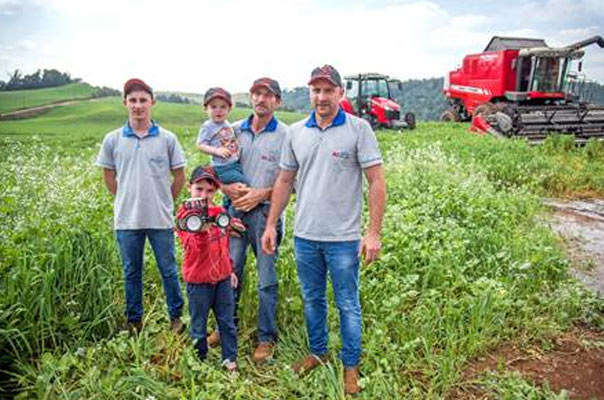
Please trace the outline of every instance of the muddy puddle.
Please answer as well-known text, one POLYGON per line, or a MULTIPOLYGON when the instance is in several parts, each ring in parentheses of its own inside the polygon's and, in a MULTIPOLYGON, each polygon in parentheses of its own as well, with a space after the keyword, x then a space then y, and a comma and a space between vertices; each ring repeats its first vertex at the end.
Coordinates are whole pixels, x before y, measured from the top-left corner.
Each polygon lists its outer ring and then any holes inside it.
POLYGON ((552 199, 546 199, 543 203, 552 208, 552 213, 549 223, 552 229, 564 238, 571 256, 576 267, 572 273, 588 287, 604 296, 604 199, 577 200, 567 201, 552 199))

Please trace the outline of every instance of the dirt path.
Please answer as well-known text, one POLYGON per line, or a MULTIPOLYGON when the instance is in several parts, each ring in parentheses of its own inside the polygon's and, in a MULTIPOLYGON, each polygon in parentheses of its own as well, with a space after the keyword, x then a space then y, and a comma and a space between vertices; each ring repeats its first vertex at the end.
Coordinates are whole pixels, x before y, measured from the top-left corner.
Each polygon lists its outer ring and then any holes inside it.
POLYGON ((96 101, 100 98, 89 98, 87 99, 67 100, 40 106, 32 107, 8 112, 0 114, 0 120, 11 120, 31 118, 41 114, 49 111, 57 107, 70 105, 86 101, 96 101))
POLYGON ((544 202, 554 210, 550 222, 551 228, 565 239, 570 256, 574 262, 573 274, 588 287, 604 296, 604 199, 592 199, 590 200, 562 201, 558 200, 548 200, 544 202))
POLYGON ((553 340, 552 348, 545 352, 540 345, 520 345, 509 343, 504 343, 489 353, 471 362, 464 370, 462 383, 449 394, 446 398, 457 400, 483 399, 490 398, 481 385, 476 383, 476 378, 487 371, 500 372, 504 369, 508 372, 516 371, 538 385, 542 385, 546 382, 555 393, 565 390, 569 399, 604 399, 604 335, 584 328, 576 328, 553 340))

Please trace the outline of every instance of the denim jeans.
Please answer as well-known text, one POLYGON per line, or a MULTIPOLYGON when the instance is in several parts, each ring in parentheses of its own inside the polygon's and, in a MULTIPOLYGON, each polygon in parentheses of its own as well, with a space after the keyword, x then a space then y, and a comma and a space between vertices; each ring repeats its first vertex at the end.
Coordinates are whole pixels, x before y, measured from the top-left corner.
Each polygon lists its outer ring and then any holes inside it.
POLYGON ((305 318, 311 353, 320 356, 328 353, 328 343, 326 285, 328 272, 331 279, 336 305, 338 309, 340 318, 340 333, 342 341, 341 359, 345 367, 353 367, 359 364, 361 352, 361 309, 359 297, 359 261, 358 254, 360 241, 327 242, 307 240, 295 236, 295 255, 299 280, 301 285, 304 304, 305 318))
POLYGON ((141 229, 137 230, 116 230, 116 236, 122 259, 125 285, 126 307, 125 313, 128 322, 134 322, 141 321, 143 314, 143 304, 142 299, 143 293, 142 272, 145 241, 149 238, 162 279, 169 317, 173 318, 180 317, 182 312, 183 300, 178 275, 178 270, 175 257, 174 234, 172 229, 141 229))
POLYGON ((236 361, 237 355, 237 330, 234 321, 234 290, 231 286, 231 281, 230 277, 215 284, 203 283, 199 284, 187 283, 186 285, 189 302, 189 310, 191 318, 191 337, 194 341, 200 359, 205 359, 208 349, 206 333, 209 311, 212 309, 216 318, 221 336, 222 356, 222 360, 236 361))
MULTIPOLYGON (((214 165, 213 168, 222 184, 243 183, 249 186, 249 183, 243 172, 241 163, 238 161, 224 165, 214 165)), ((232 201, 229 197, 224 195, 222 204, 229 214, 237 218, 243 218, 243 213, 234 209, 232 205, 232 201)))
MULTIPOLYGON (((277 322, 276 318, 278 287, 277 275, 275 266, 278 255, 278 251, 271 255, 265 254, 261 247, 261 238, 265 228, 269 206, 264 203, 243 215, 243 221, 247 228, 246 232, 241 238, 231 237, 230 244, 230 253, 234 266, 234 270, 239 280, 239 284, 236 291, 235 319, 237 324, 237 307, 243 284, 243 277, 247 248, 250 244, 256 257, 259 280, 258 285, 258 296, 259 300, 258 313, 258 342, 274 342, 277 338, 277 322)), ((283 225, 280 217, 277 226, 277 249, 280 243, 282 236, 283 225)))

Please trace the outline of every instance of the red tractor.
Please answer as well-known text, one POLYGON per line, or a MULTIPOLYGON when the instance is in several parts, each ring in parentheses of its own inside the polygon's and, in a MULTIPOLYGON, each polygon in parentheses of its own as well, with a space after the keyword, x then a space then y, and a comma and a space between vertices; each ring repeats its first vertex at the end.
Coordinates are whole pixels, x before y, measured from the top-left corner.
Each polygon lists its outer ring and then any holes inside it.
POLYGON ((345 112, 362 117, 368 121, 373 128, 383 127, 397 129, 405 128, 414 129, 416 124, 415 116, 412 112, 407 112, 401 121, 401 106, 395 102, 392 94, 395 88, 400 91, 402 85, 400 81, 395 79, 391 79, 386 75, 374 73, 366 73, 344 77, 346 90, 345 95, 340 102, 340 106, 345 112))
MULTIPOLYGON (((472 131, 503 137, 524 137, 535 143, 539 143, 551 132, 575 134, 576 143, 582 143, 592 137, 604 139, 604 106, 591 105, 581 101, 572 92, 571 87, 576 81, 577 75, 570 72, 572 60, 580 60, 585 53, 580 49, 595 43, 604 48, 604 40, 599 35, 589 39, 559 48, 551 48, 541 39, 493 37, 484 52, 466 56, 461 67, 445 76, 444 91, 450 106, 441 116, 442 121, 466 121, 472 119, 472 131)), ((582 62, 577 66, 580 73, 582 62)))

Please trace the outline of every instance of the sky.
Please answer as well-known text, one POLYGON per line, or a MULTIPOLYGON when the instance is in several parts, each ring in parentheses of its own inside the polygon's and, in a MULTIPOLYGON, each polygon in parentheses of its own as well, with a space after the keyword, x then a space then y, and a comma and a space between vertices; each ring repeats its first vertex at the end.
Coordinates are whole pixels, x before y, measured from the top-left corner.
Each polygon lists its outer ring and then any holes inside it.
MULTIPOLYGON (((342 75, 364 72, 380 72, 403 80, 441 77, 461 63, 464 55, 481 52, 493 35, 542 38, 551 46, 562 46, 596 35, 604 36, 604 0, 483 0, 479 1, 355 0, 149 0, 0 0, 0 80, 6 80, 16 68, 29 75, 39 69, 54 68, 94 85, 120 89, 125 81, 132 77, 142 78, 156 90, 202 93, 210 87, 221 86, 233 92, 246 92, 255 78, 266 76, 276 78, 284 89, 306 85, 312 68, 328 63, 337 68, 342 75)), ((592 44, 586 51, 582 71, 590 78, 604 83, 604 50, 592 44)))

